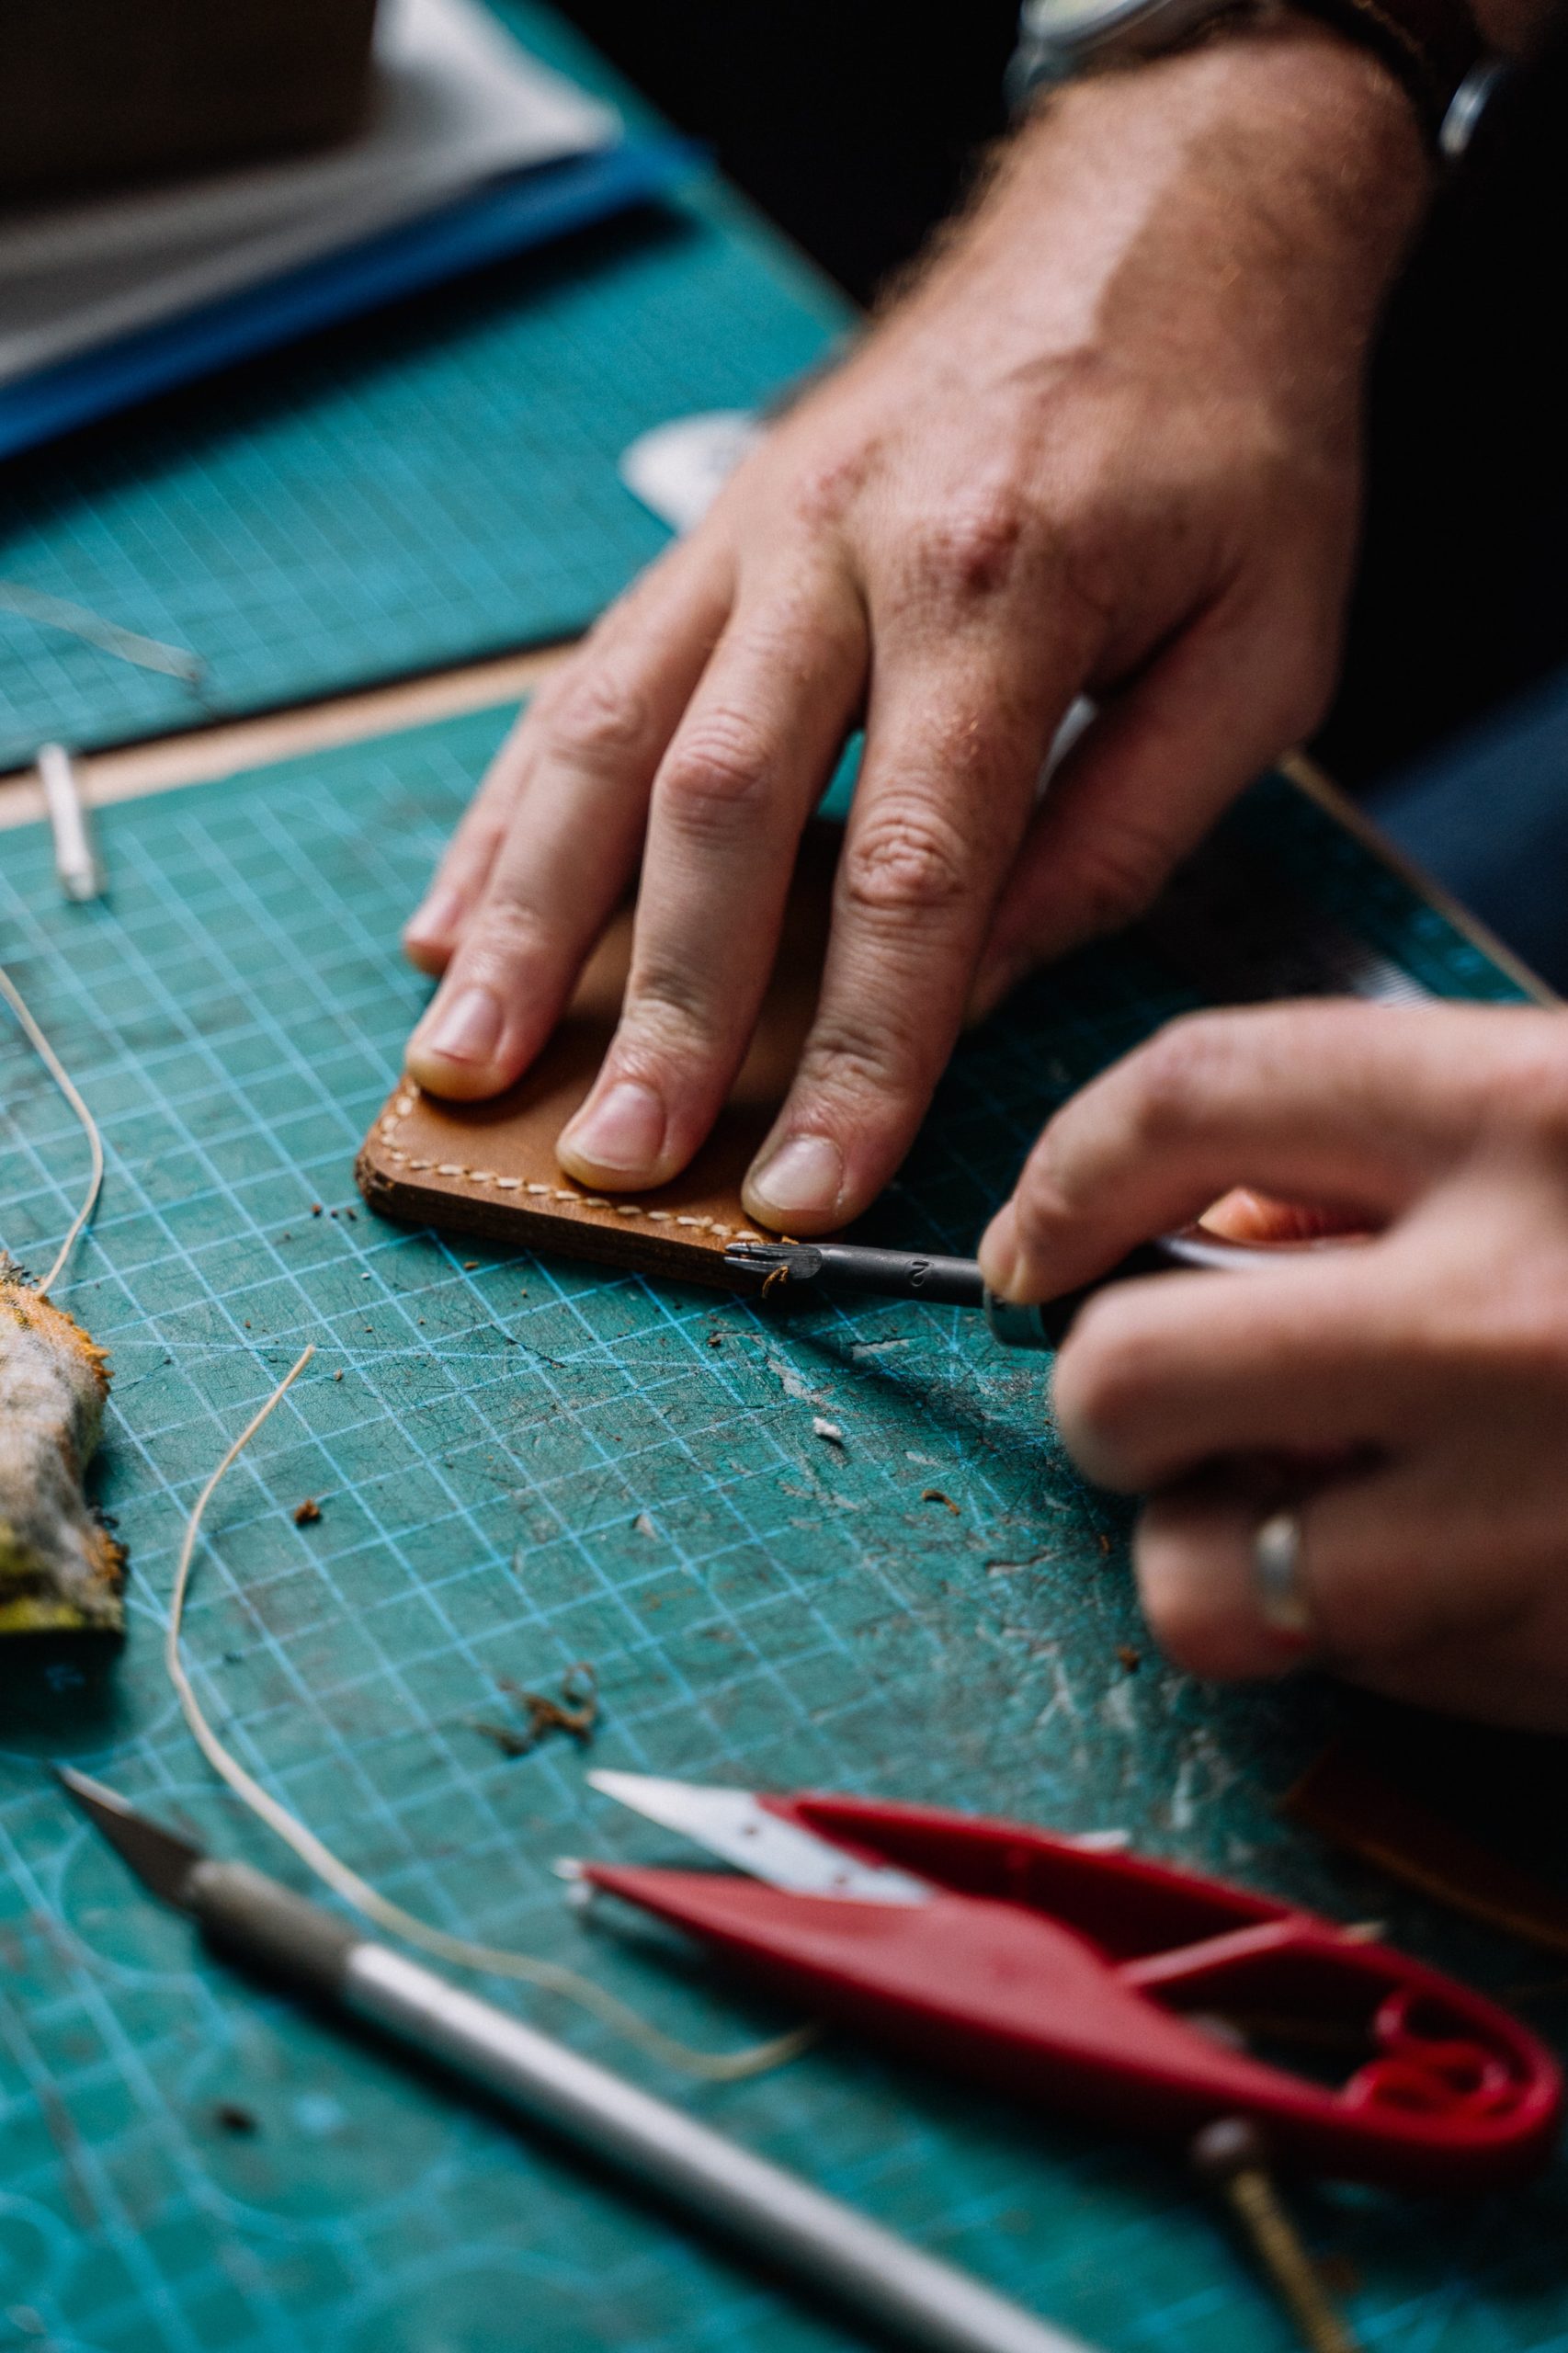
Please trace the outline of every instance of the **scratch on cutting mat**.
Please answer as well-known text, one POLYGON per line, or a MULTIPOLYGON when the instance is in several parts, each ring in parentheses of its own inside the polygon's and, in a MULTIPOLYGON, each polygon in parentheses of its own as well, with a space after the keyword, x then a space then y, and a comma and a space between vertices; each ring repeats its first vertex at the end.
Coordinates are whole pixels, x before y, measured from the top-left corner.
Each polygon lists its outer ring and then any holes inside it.
POLYGON ((9 1995, 0 1990, 0 2034, 33 2092, 45 2128, 60 2159, 67 2199, 75 2224, 84 2231, 98 2230, 102 2221, 85 2168, 83 2144, 74 2121, 58 2090, 43 2069, 30 2065, 20 2016, 9 1995))
POLYGON ((57 629, 132 665, 180 679, 194 691, 199 691, 206 676, 206 665, 200 656, 117 624, 89 609, 13 580, 0 578, 0 608, 37 625, 57 629))

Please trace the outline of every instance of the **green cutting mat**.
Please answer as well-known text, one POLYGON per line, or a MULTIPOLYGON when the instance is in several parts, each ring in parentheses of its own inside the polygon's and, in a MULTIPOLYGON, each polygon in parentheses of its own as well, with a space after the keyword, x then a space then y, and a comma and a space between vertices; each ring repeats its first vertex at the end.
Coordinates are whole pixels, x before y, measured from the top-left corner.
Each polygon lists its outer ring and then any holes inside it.
MULTIPOLYGON (((1333 1861, 1276 1819, 1270 1801, 1320 1739, 1332 1702, 1314 1686, 1223 1697, 1167 1672, 1149 1652, 1129 1594, 1121 1508, 1084 1488, 1045 1420, 1042 1365, 996 1351, 971 1316, 901 1303, 770 1314, 722 1298, 398 1229, 354 1209, 349 1165, 422 997, 393 936, 503 722, 494 712, 104 813, 111 903, 64 908, 38 831, 0 836, 0 948, 101 1118, 110 1159, 102 1210, 63 1297, 114 1353, 118 1382, 101 1484, 133 1556, 129 1647, 105 1695, 58 1678, 0 1730, 0 2342, 89 2353, 824 2353, 851 2338, 562 2155, 210 1961, 63 1804, 45 1768, 71 1758, 222 1847, 300 1877, 204 1769, 163 1680, 158 1650, 176 1538, 199 1481, 305 1340, 318 1356, 217 1502, 188 1628, 203 1700, 243 1760, 386 1892, 444 1925, 574 1961, 679 2034, 730 2046, 783 2021, 669 1946, 577 1926, 549 1866, 563 1851, 680 1857, 682 1849, 588 1791, 570 1743, 507 1762, 471 1722, 506 1717, 497 1676, 540 1687, 590 1658, 604 1694, 599 1764, 773 1785, 826 1784, 1017 1812, 1074 1829, 1127 1824, 1151 1849, 1362 1918, 1498 1988, 1561 1973, 1333 1861), (812 1434, 817 1413, 842 1427, 842 1450, 812 1434)), ((786 2071, 737 2087, 693 2089, 551 2000, 497 1995, 1116 2353, 1286 2353, 1286 2326, 1175 2161, 831 2040, 786 2071)), ((1189 999, 1151 957, 1126 946, 1080 958, 966 1045, 883 1221, 909 1243, 965 1245, 1062 1092, 1189 999)), ((1534 2189, 1457 2211, 1340 2191, 1301 2201, 1312 2240, 1354 2260, 1365 2343, 1414 2353, 1543 2353, 1568 2346, 1562 2166, 1534 2189)), ((1510 995, 1479 955, 1277 783, 1261 788, 1240 824, 1289 845, 1296 879, 1450 992, 1510 995)), ((83 1175, 81 1139, 18 1037, 0 1032, 0 1232, 36 1265, 61 1231, 83 1175)))
MULTIPOLYGON (((199 654, 208 666, 202 695, 0 608, 0 768, 29 759, 43 739, 91 747, 337 691, 580 631, 668 536, 618 480, 616 460, 642 430, 693 411, 756 404, 818 358, 849 316, 844 301, 739 199, 708 177, 680 200, 498 267, 176 394, 0 469, 0 575, 199 654)), ((534 0, 501 0, 499 12, 536 51, 650 120, 586 48, 534 0)))

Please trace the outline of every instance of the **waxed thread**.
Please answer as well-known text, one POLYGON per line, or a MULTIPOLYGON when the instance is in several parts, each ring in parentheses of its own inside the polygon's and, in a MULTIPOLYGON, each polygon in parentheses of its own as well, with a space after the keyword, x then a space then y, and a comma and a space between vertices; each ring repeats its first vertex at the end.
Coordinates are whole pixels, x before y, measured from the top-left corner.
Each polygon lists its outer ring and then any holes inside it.
POLYGON ((39 1296, 47 1298, 64 1268, 78 1238, 96 1208, 103 1182, 105 1162, 101 1136, 95 1119, 9 974, 0 965, 0 995, 4 996, 27 1038, 83 1127, 89 1144, 92 1165, 88 1189, 46 1277, 36 1286, 39 1296))
POLYGON ((816 2039, 817 2029, 810 2025, 729 2054, 702 2052, 665 2033, 617 1996, 574 1969, 513 1949, 488 1946, 437 1928, 385 1897, 333 1853, 321 1838, 270 1794, 223 1745, 201 1710, 184 1663, 180 1638, 193 1562, 207 1505, 226 1473, 307 1366, 315 1350, 309 1346, 227 1450, 205 1483, 187 1518, 172 1591, 165 1650, 165 1665, 187 1725, 210 1766, 255 1815, 281 1838, 321 1881, 361 1915, 408 1944, 454 1965, 521 1981, 574 2002, 656 2059, 706 2081, 733 2081, 767 2072, 797 2056, 816 2039))

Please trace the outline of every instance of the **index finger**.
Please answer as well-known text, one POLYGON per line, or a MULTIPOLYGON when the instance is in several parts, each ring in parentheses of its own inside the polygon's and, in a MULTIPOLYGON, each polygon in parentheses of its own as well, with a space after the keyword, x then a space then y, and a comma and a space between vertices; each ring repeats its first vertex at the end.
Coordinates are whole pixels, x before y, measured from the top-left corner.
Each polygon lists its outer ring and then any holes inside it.
POLYGON ((1517 1007, 1437 1006, 1397 1008, 1343 1003, 1307 1003, 1183 1017, 1096 1079, 1055 1114, 1028 1158, 1012 1199, 992 1222, 979 1252, 988 1284, 1016 1302, 1051 1299, 1090 1280, 1150 1235, 1187 1223, 1231 1188, 1246 1187, 1381 1222, 1403 1208, 1470 1143, 1506 1082, 1529 1080, 1562 1055, 1557 1017, 1517 1007))

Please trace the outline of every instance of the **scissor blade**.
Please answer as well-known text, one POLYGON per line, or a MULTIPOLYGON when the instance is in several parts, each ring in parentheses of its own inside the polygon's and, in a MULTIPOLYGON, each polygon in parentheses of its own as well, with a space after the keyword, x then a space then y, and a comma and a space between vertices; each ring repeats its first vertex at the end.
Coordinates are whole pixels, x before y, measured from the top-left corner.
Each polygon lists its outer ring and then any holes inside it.
POLYGON ((594 1770, 586 1778, 595 1788, 666 1828, 676 1831, 742 1870, 790 1893, 895 1904, 921 1904, 935 1893, 931 1883, 896 1868, 865 1863, 832 1842, 769 1811, 753 1792, 608 1770, 594 1770))

